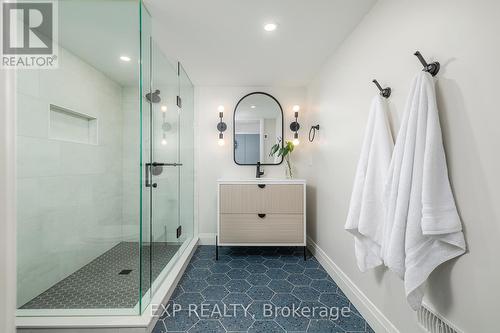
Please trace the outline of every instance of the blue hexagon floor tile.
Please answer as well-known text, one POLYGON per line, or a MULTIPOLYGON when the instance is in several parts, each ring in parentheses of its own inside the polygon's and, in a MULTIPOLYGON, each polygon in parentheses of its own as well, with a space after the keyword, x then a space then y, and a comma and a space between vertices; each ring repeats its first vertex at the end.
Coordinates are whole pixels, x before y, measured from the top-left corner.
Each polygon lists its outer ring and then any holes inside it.
POLYGON ((220 320, 200 320, 187 332, 192 333, 209 333, 207 332, 214 333, 225 333, 226 331, 219 321, 220 320))
POLYGON ((269 283, 268 287, 276 293, 288 293, 292 291, 294 287, 294 285, 289 282, 285 280, 273 280, 269 283))
POLYGON ((260 333, 311 332, 323 333, 332 332, 362 332, 369 333, 374 332, 357 310, 317 260, 313 257, 303 260, 302 248, 288 247, 219 247, 219 260, 215 261, 215 246, 199 246, 196 250, 169 302, 170 307, 161 315, 153 331, 154 333, 173 332, 215 332, 245 332, 260 333))

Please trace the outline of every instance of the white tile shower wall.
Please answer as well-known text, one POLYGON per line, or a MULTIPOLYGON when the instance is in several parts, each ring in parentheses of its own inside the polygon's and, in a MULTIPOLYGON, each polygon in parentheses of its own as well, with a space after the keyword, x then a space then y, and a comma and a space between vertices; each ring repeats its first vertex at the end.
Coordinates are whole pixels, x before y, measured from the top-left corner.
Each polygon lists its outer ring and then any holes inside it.
POLYGON ((140 114, 139 110, 140 106, 140 100, 139 89, 136 87, 123 87, 122 94, 123 128, 122 127, 123 141, 122 153, 123 165, 123 177, 122 184, 123 188, 122 205, 122 214, 123 218, 122 229, 122 235, 124 240, 131 240, 138 241, 139 237, 139 227, 140 197, 140 154, 140 114))
POLYGON ((401 332, 410 333, 422 332, 415 314, 406 304, 403 283, 391 273, 382 269, 361 273, 356 266, 352 236, 343 229, 347 213, 352 185, 371 99, 378 91, 370 81, 376 77, 382 84, 392 86, 393 93, 389 100, 396 124, 402 111, 412 78, 422 67, 413 53, 419 49, 428 61, 440 60, 442 68, 437 77, 437 95, 450 176, 459 211, 463 220, 469 253, 440 267, 430 277, 426 300, 439 313, 465 332, 492 332, 498 330, 498 310, 500 271, 498 263, 500 228, 500 188, 498 143, 500 142, 498 102, 498 87, 500 48, 498 41, 500 2, 491 0, 471 1, 466 0, 416 1, 387 0, 378 2, 359 25, 330 58, 309 87, 309 123, 316 122, 321 125, 319 136, 306 152, 311 159, 311 166, 305 169, 309 183, 308 202, 308 234, 314 241, 401 332))
POLYGON ((21 305, 116 244, 121 238, 122 208, 122 117, 121 106, 122 90, 119 85, 63 48, 60 54, 60 68, 56 70, 33 70, 19 71, 17 132, 18 198, 18 305, 21 305), (81 144, 48 139, 49 107, 50 103, 97 117, 99 124, 98 145, 81 144))

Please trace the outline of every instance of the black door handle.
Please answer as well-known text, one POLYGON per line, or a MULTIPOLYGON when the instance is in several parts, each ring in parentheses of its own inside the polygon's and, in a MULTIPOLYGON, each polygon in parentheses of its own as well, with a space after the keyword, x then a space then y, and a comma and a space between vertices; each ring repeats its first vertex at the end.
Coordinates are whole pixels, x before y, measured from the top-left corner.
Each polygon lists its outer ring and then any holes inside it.
POLYGON ((182 163, 164 163, 154 162, 150 165, 154 167, 161 166, 182 166, 182 163))
MULTIPOLYGON (((154 167, 173 166, 173 167, 182 166, 182 163, 162 163, 154 162, 152 163, 145 163, 145 186, 147 187, 151 187, 156 188, 158 185, 155 183, 150 183, 151 179, 151 168, 154 167)), ((160 172, 161 174, 161 169, 160 172)))
POLYGON ((258 216, 261 218, 265 218, 266 214, 259 213, 258 216))
POLYGON ((258 187, 262 189, 265 188, 266 185, 264 184, 258 184, 258 187))

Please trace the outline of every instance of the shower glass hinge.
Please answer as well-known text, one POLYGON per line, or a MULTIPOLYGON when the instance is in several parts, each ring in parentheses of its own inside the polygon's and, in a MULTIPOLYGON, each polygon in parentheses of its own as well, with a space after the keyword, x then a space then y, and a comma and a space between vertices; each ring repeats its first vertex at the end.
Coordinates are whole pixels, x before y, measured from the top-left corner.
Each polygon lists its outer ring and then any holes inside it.
POLYGON ((182 226, 179 226, 177 229, 176 234, 177 238, 181 238, 180 237, 182 233, 182 226))
POLYGON ((176 102, 178 107, 181 108, 182 108, 182 100, 180 96, 177 96, 177 98, 176 102))

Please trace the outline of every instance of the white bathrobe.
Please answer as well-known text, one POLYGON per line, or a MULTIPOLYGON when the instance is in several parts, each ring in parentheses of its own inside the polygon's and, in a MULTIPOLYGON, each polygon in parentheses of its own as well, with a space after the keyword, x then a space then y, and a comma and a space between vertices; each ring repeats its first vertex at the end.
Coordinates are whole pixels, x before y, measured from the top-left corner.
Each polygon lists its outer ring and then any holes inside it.
POLYGON ((381 243, 383 236, 383 226, 385 215, 383 204, 383 198, 384 188, 394 145, 393 139, 390 129, 388 118, 387 101, 378 94, 372 101, 360 157, 357 167, 347 220, 345 229, 354 235, 355 243, 355 251, 358 267, 362 272, 382 264, 381 251, 381 243))
POLYGON ((384 198, 387 209, 387 213, 382 251, 384 262, 389 268, 403 278, 408 303, 415 310, 420 307, 423 295, 423 285, 432 271, 442 263, 464 253, 466 248, 461 221, 456 208, 449 181, 436 100, 434 80, 428 72, 420 72, 414 79, 404 112, 401 127, 397 137, 389 172, 384 198))

